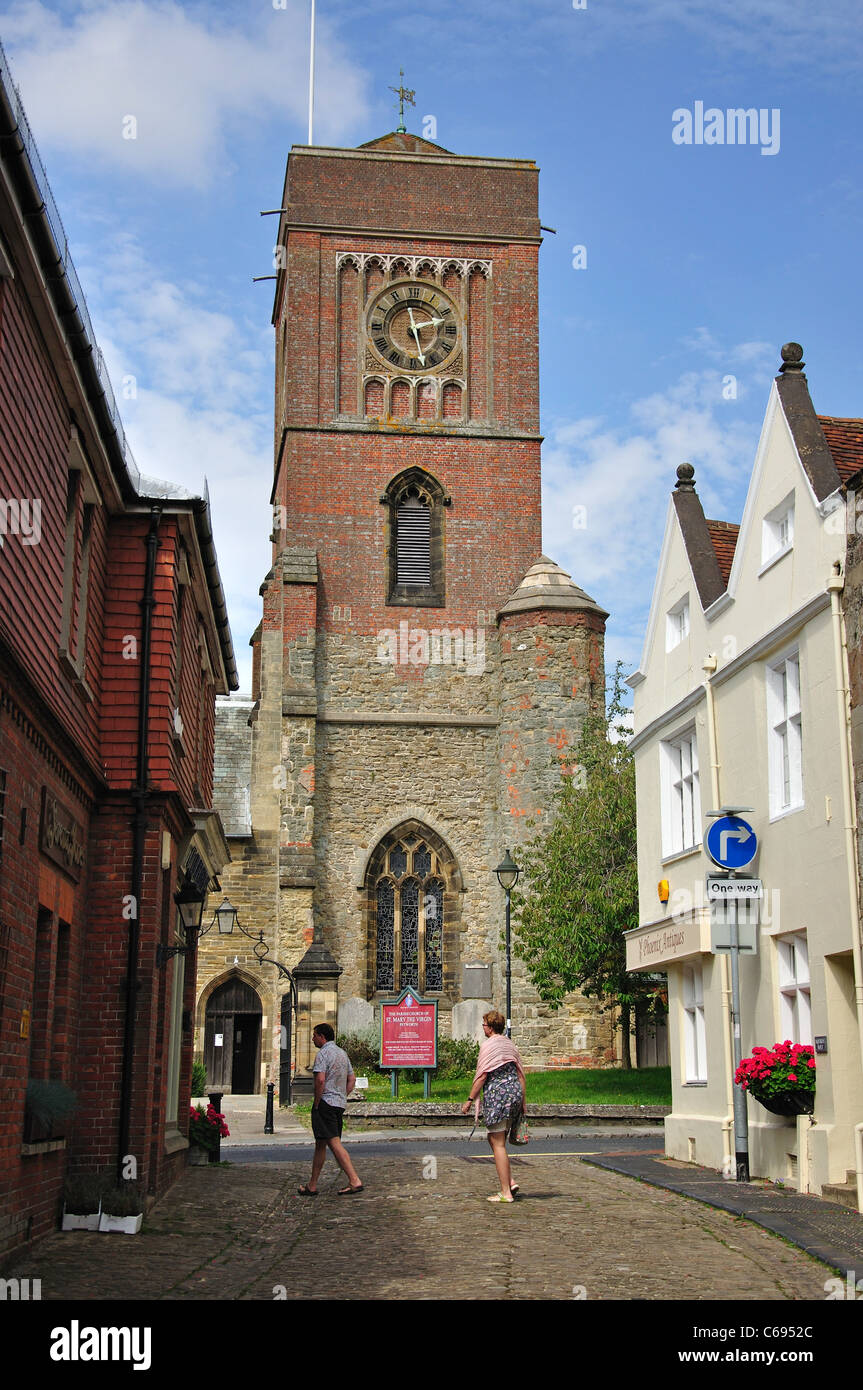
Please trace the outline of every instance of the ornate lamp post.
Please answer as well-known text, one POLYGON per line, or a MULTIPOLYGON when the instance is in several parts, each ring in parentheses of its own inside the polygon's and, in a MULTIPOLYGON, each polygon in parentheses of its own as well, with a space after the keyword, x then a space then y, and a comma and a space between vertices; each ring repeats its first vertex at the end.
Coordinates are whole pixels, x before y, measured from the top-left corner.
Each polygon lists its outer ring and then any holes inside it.
POLYGON ((511 936, 510 931, 511 891, 517 881, 521 871, 507 849, 504 858, 494 871, 500 885, 506 893, 506 1036, 511 1038, 511 936))

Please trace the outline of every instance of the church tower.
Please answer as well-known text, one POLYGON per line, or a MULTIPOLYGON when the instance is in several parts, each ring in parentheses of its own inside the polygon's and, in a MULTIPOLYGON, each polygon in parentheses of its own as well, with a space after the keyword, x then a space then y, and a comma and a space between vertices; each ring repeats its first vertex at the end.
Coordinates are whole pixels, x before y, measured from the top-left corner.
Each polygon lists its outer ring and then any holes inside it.
MULTIPOLYGON (((584 713, 602 705, 604 611, 541 552, 538 366, 538 169, 531 160, 465 158, 401 130, 355 149, 295 146, 288 159, 277 251, 273 565, 262 586, 263 618, 255 636, 252 702, 221 704, 216 767, 233 861, 221 879, 246 928, 263 932, 274 956, 300 971, 299 1066, 310 1060, 306 1027, 313 1012, 351 1031, 373 1027, 376 1000, 409 985, 438 998, 441 1031, 474 1035, 482 1010, 503 1004, 505 981, 500 941, 504 899, 493 872, 507 846, 516 853, 530 819, 541 823, 559 774, 559 755, 575 742, 584 713)), ((205 936, 200 943, 200 1027, 208 1033, 205 1051, 224 1089, 232 1089, 229 1058, 216 1056, 215 1035, 227 1046, 225 1000, 244 1018, 259 996, 261 1036, 254 1067, 276 1078, 280 985, 253 957, 205 936)), ((528 1063, 604 1065, 615 1058, 610 1028, 583 999, 552 1015, 539 1004, 520 963, 513 962, 513 1033, 528 1063)))

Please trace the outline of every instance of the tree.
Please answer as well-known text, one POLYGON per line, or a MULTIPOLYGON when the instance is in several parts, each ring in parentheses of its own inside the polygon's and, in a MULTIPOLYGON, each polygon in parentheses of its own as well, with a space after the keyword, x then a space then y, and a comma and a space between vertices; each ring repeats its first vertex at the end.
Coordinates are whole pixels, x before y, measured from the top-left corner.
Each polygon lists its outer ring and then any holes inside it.
POLYGON ((556 1010, 571 991, 605 1000, 603 1007, 620 1010, 624 1067, 631 1068, 630 1037, 636 1007, 642 1000, 654 1014, 662 1010, 656 978, 626 971, 624 931, 639 925, 636 847, 636 803, 634 761, 625 739, 622 665, 617 663, 607 713, 586 717, 575 752, 576 766, 565 762, 551 826, 520 849, 523 874, 513 898, 515 952, 524 962, 542 1000, 556 1010))

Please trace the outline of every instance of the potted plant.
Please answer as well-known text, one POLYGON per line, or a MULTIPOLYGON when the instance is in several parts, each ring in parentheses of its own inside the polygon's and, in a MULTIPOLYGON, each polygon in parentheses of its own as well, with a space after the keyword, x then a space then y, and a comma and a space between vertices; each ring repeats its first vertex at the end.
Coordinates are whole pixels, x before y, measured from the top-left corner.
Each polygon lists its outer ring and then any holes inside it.
POLYGON ((742 1060, 735 1074, 735 1081, 766 1109, 775 1114, 785 1116, 813 1113, 815 1093, 815 1064, 813 1047, 794 1043, 786 1040, 770 1049, 754 1046, 751 1057, 742 1060))
POLYGON ((26 1092, 24 1142, 37 1142, 65 1137, 69 1118, 78 1102, 76 1096, 63 1082, 56 1080, 29 1080, 26 1092))
POLYGON ((74 1174, 67 1178, 64 1187, 64 1201, 62 1221, 62 1230, 98 1230, 101 1211, 101 1200, 105 1182, 98 1174, 74 1174))
POLYGON ((102 1208, 98 1228, 100 1232, 119 1232, 133 1234, 139 1233, 143 1221, 144 1197, 135 1183, 126 1183, 121 1185, 107 1189, 102 1196, 102 1208))
POLYGON ((189 1162, 193 1164, 200 1164, 217 1161, 220 1138, 229 1137, 230 1132, 223 1116, 209 1103, 206 1108, 201 1104, 190 1108, 189 1138, 190 1148, 189 1162))

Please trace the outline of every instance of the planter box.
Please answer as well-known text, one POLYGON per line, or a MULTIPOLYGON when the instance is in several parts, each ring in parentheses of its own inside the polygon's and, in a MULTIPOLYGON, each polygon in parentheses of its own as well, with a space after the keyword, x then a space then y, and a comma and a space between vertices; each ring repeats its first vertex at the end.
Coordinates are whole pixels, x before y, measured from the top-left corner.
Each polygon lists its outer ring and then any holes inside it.
POLYGON ((211 1151, 196 1144, 191 1144, 189 1148, 189 1157, 188 1161, 190 1165, 199 1166, 207 1165, 210 1161, 210 1157, 211 1151))
POLYGON ((67 1211, 64 1206, 61 1229, 65 1231, 77 1230, 98 1231, 101 1213, 77 1214, 67 1211))
POLYGON ((102 1212, 99 1220, 98 1231, 103 1232, 118 1232, 130 1234, 136 1234, 140 1231, 143 1221, 143 1212, 136 1215, 116 1216, 102 1212))

